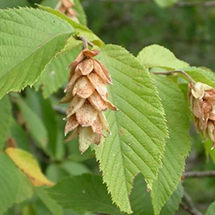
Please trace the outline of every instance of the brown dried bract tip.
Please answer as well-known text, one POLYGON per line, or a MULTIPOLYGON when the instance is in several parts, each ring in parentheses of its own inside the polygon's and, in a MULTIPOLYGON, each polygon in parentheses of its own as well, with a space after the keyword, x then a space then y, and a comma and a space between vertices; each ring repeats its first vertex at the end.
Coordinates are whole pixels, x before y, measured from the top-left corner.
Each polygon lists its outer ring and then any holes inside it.
POLYGON ((108 108, 115 111, 118 109, 108 100, 108 95, 107 84, 112 84, 112 80, 108 71, 98 60, 92 58, 99 54, 99 51, 93 50, 85 49, 78 55, 74 62, 70 64, 69 82, 65 90, 66 94, 64 98, 61 99, 60 103, 69 103, 66 116, 67 122, 65 128, 65 136, 68 132, 72 132, 65 141, 67 142, 71 140, 79 135, 79 148, 82 153, 87 150, 91 143, 98 144, 100 143, 102 136, 105 137, 103 130, 110 131, 107 121, 103 113, 108 108))
POLYGON ((204 136, 205 136, 212 140, 213 143, 212 150, 215 146, 215 89, 207 85, 200 82, 196 82, 198 83, 190 83, 189 86, 190 90, 188 95, 190 100, 191 106, 191 110, 195 118, 195 124, 198 129, 202 131, 203 131, 204 136))
POLYGON ((76 11, 73 9, 74 5, 74 4, 73 0, 60 0, 59 5, 57 7, 58 10, 63 13, 67 16, 74 21, 79 22, 79 20, 78 20, 76 11))

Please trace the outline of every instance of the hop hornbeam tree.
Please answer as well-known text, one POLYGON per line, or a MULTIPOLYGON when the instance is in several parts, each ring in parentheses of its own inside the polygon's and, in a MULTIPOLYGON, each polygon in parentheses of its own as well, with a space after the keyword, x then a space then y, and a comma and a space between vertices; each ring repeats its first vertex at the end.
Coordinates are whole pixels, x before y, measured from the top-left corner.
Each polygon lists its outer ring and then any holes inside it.
MULTIPOLYGON (((215 141, 215 74, 207 68, 191 66, 187 63, 178 59, 170 50, 158 45, 145 46, 136 57, 120 46, 105 43, 86 26, 86 17, 79 1, 64 0, 52 1, 46 0, 36 8, 26 7, 1 10, 0 15, 0 129, 0 145, 2 152, 0 156, 0 199, 0 214, 41 214, 61 215, 66 214, 103 214, 124 215, 128 214, 141 215, 173 215, 180 205, 191 214, 201 214, 190 202, 183 188, 183 181, 195 175, 185 172, 185 162, 191 150, 191 138, 190 129, 193 124, 204 140, 206 154, 215 161, 214 147, 215 141), (188 201, 186 206, 181 198, 188 201)), ((211 204, 206 213, 206 215, 215 214, 215 202, 211 204)), ((215 176, 209 171, 208 176, 215 176)))

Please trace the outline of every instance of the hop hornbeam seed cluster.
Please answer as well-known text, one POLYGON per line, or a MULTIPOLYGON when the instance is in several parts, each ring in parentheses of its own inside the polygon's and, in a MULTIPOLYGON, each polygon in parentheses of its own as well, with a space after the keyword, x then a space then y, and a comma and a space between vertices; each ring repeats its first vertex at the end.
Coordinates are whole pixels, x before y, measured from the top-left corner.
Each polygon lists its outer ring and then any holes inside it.
POLYGON ((191 110, 195 118, 195 124, 197 128, 203 132, 204 136, 210 138, 213 143, 212 150, 215 146, 215 89, 205 84, 198 82, 196 83, 190 83, 189 86, 190 89, 189 96, 191 104, 191 110))
POLYGON ((65 14, 67 16, 74 21, 79 22, 79 20, 78 20, 76 11, 73 9, 74 5, 74 4, 73 0, 60 0, 56 8, 57 9, 61 12, 65 14))
POLYGON ((100 143, 102 136, 105 137, 103 130, 110 132, 109 126, 107 121, 103 113, 107 108, 116 111, 117 109, 108 99, 108 95, 107 84, 112 84, 112 80, 108 71, 103 64, 102 64, 97 60, 92 58, 99 54, 99 51, 95 50, 84 49, 70 66, 69 82, 65 90, 66 94, 64 98, 59 102, 64 103, 69 103, 66 119, 67 121, 65 128, 65 136, 68 132, 72 132, 65 141, 69 141, 73 139, 79 135, 79 149, 82 153, 87 150, 91 143, 98 144, 100 143))

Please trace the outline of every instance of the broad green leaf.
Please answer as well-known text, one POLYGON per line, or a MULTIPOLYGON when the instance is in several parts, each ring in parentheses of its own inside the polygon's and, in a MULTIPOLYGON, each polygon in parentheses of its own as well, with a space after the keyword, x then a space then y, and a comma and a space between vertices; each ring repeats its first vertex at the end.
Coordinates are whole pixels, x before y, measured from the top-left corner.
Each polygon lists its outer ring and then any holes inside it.
POLYGON ((27 199, 31 198, 31 197, 33 194, 33 187, 29 179, 28 178, 21 170, 17 169, 18 182, 16 183, 19 183, 18 191, 17 191, 15 203, 17 203, 17 204, 22 202, 26 200, 27 199))
POLYGON ((68 37, 73 33, 73 27, 63 20, 56 17, 51 14, 41 10, 26 8, 22 8, 18 9, 0 10, 0 62, 1 67, 0 74, 0 98, 6 93, 13 90, 18 91, 24 88, 28 85, 32 86, 38 78, 48 62, 63 48, 68 37))
POLYGON ((158 96, 147 71, 137 60, 137 59, 124 49, 118 46, 112 45, 106 45, 101 51, 99 56, 101 61, 107 68, 111 74, 113 80, 113 84, 109 90, 109 99, 118 107, 119 111, 108 111, 106 114, 112 135, 108 135, 104 142, 97 147, 95 145, 96 157, 100 164, 100 169, 103 173, 103 179, 107 186, 108 190, 111 194, 112 199, 119 207, 123 212, 131 213, 129 198, 130 190, 131 192, 133 178, 140 172, 144 175, 146 181, 150 188, 157 176, 157 172, 160 166, 165 144, 164 138, 167 137, 167 132, 163 109, 158 96))
POLYGON ((76 48, 64 54, 58 56, 51 61, 47 66, 41 76, 35 84, 35 88, 38 90, 41 85, 43 93, 44 98, 45 98, 49 97, 52 93, 56 92, 68 79, 69 71, 68 67, 74 60, 80 50, 80 48, 76 48))
POLYGON ((211 86, 215 88, 215 76, 214 72, 206 68, 196 67, 190 67, 183 69, 183 70, 190 75, 193 79, 193 80, 197 82, 201 82, 211 86))
POLYGON ((154 67, 161 67, 169 69, 179 69, 190 66, 187 63, 176 58, 174 54, 169 50, 162 46, 156 45, 151 45, 142 49, 139 53, 137 57, 141 63, 145 66, 149 68, 154 67))
POLYGON ((23 150, 15 148, 7 148, 5 152, 7 153, 7 154, 14 162, 28 177, 34 186, 41 186, 46 185, 53 186, 53 183, 46 178, 41 171, 36 161, 31 154, 23 150))
POLYGON ((12 117, 11 104, 7 96, 6 96, 0 100, 0 150, 2 150, 5 144, 6 139, 9 132, 10 126, 12 122, 12 117))
MULTIPOLYGON (((87 40, 92 42, 96 45, 100 47, 104 45, 103 41, 96 36, 92 31, 85 26, 81 24, 77 23, 74 21, 70 19, 70 18, 63 14, 58 11, 51 8, 40 5, 39 6, 38 4, 39 8, 43 9, 56 16, 68 22, 74 29, 75 33, 86 37, 87 40)), ((74 46, 74 44, 70 44, 70 40, 69 38, 67 46, 74 46)), ((79 44, 78 40, 77 42, 77 46, 79 44)), ((72 43, 74 43, 74 40, 72 40, 72 43)), ((66 49, 69 50, 69 48, 66 49)))
POLYGON ((206 213, 206 215, 214 215, 215 213, 215 202, 213 202, 209 207, 206 213))
POLYGON ((162 167, 159 171, 158 176, 156 180, 153 184, 151 192, 152 200, 153 207, 155 212, 155 215, 159 214, 161 209, 166 202, 177 187, 185 165, 185 160, 189 153, 191 146, 191 141, 188 132, 190 127, 189 116, 189 109, 185 99, 182 92, 178 86, 174 82, 167 78, 153 75, 154 80, 165 111, 169 133, 169 137, 166 141, 166 147, 164 155, 162 161, 162 167))
POLYGON ((61 215, 63 214, 63 210, 61 206, 57 204, 57 202, 51 198, 50 197, 47 193, 43 188, 39 187, 40 188, 35 188, 36 192, 36 193, 41 200, 48 209, 53 215, 61 215))
MULTIPOLYGON (((130 198, 131 204, 133 211, 134 211, 132 215, 154 215, 153 207, 151 201, 150 192, 147 191, 147 186, 144 180, 143 176, 139 175, 135 178, 134 183, 134 187, 131 194, 130 198)), ((181 201, 181 199, 183 195, 183 188, 181 184, 182 183, 180 183, 177 188, 174 192, 170 197, 165 205, 162 209, 160 215, 173 215, 174 213, 178 208, 181 201)))
POLYGON ((16 99, 16 101, 18 105, 22 115, 26 123, 26 125, 34 139, 35 139, 37 144, 47 153, 47 139, 48 141, 47 131, 42 121, 30 107, 21 99, 16 99))
POLYGON ((18 190, 18 185, 19 187, 18 181, 19 179, 17 175, 17 169, 16 167, 10 158, 6 155, 1 153, 0 156, 0 164, 1 162, 0 169, 0 191, 1 195, 0 208, 0 214, 2 214, 10 207, 11 207, 14 202, 15 202, 18 190))
POLYGON ((154 0, 158 6, 163 7, 168 7, 174 5, 174 3, 178 2, 178 0, 154 0))
POLYGON ((58 204, 65 208, 70 208, 76 211, 81 211, 79 212, 85 211, 103 213, 107 214, 120 215, 122 214, 116 206, 112 204, 111 199, 106 189, 105 185, 104 185, 100 176, 89 174, 84 174, 80 176, 75 176, 65 179, 61 180, 54 188, 47 189, 48 193, 52 198, 56 200, 58 204))

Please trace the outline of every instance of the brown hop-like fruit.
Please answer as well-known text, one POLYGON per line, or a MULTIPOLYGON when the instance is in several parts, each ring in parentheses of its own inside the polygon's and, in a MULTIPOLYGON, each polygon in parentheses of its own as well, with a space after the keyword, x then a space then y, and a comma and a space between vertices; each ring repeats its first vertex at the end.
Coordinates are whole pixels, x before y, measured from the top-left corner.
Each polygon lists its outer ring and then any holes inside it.
POLYGON ((69 136, 65 141, 69 141, 79 135, 79 149, 82 153, 87 150, 91 143, 99 144, 103 135, 105 137, 103 130, 110 132, 108 124, 103 112, 108 108, 114 111, 118 109, 108 100, 108 95, 107 84, 112 84, 112 81, 108 71, 99 61, 92 58, 99 54, 99 51, 95 50, 84 49, 70 66, 69 82, 65 90, 66 94, 64 98, 61 99, 60 103, 69 103, 66 119, 67 121, 65 128, 65 135, 70 132, 72 133, 69 136))
POLYGON ((73 9, 74 5, 74 4, 73 0, 60 0, 60 1, 56 8, 61 12, 65 14, 67 16, 74 21, 79 22, 79 20, 78 20, 76 11, 73 9))
POLYGON ((191 110, 195 118, 195 124, 198 129, 202 131, 203 131, 204 136, 205 136, 211 139, 213 143, 212 149, 214 148, 215 144, 215 89, 207 85, 200 82, 196 82, 198 83, 190 83, 189 86, 190 89, 189 96, 191 104, 191 110))

